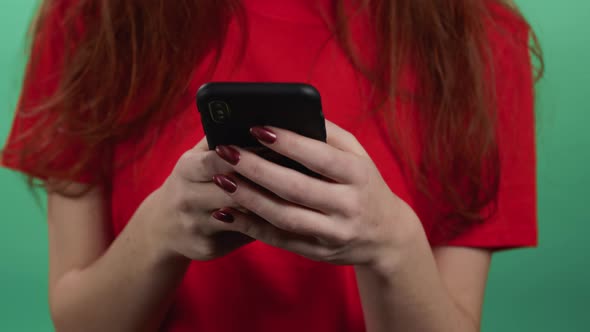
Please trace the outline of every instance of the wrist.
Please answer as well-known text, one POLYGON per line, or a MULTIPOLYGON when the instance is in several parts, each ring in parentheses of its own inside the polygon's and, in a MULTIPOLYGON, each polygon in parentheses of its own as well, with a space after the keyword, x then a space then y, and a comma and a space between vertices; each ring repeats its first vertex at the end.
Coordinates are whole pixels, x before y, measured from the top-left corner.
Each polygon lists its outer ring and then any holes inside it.
POLYGON ((165 226, 170 214, 163 211, 162 206, 167 206, 160 201, 161 191, 162 190, 158 189, 147 197, 138 209, 136 214, 133 218, 138 225, 140 236, 143 240, 146 255, 149 255, 150 261, 157 266, 188 266, 191 260, 182 255, 168 244, 172 241, 166 241, 166 237, 167 231, 165 226))
POLYGON ((396 220, 396 225, 389 234, 385 234, 382 245, 380 245, 378 249, 374 251, 374 255, 368 268, 374 273, 384 278, 389 278, 403 270, 405 265, 415 260, 415 256, 420 252, 419 247, 423 242, 427 242, 423 227, 418 217, 412 211, 407 217, 396 220))

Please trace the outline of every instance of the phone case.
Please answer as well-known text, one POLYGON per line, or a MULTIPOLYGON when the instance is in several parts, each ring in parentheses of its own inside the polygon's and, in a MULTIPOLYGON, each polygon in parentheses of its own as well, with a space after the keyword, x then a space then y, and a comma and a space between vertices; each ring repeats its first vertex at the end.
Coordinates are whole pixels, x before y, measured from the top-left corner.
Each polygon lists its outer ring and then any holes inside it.
POLYGON ((325 120, 322 110, 321 98, 319 92, 311 85, 299 83, 253 83, 216 82, 204 84, 197 92, 197 106, 210 149, 214 149, 218 145, 236 145, 253 151, 266 159, 313 176, 319 176, 296 162, 275 153, 262 145, 250 135, 250 128, 256 126, 272 126, 286 129, 307 137, 325 142, 326 138, 325 120))

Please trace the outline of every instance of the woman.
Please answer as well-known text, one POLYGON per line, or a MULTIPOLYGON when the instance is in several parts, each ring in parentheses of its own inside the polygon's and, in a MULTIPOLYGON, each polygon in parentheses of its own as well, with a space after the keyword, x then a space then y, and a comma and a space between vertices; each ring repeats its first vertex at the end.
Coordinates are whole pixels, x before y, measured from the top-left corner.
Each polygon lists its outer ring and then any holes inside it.
POLYGON ((493 250, 536 245, 533 83, 528 45, 531 29, 514 8, 500 1, 333 1, 289 0, 197 1, 45 0, 34 30, 34 43, 15 122, 3 154, 3 164, 41 180, 47 190, 50 255, 49 294, 51 313, 57 331, 477 331, 491 254, 493 250), (209 81, 287 81, 311 83, 321 91, 328 132, 328 144, 315 142, 279 128, 257 127, 250 131, 260 142, 326 176, 326 182, 277 166, 241 149, 226 146, 209 152, 193 100, 199 85, 209 81))

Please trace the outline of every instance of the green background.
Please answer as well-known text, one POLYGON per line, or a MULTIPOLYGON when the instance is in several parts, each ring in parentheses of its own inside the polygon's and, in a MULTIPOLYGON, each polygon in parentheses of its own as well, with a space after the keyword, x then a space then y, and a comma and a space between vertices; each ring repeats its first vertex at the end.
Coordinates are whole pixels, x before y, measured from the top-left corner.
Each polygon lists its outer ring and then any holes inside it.
MULTIPOLYGON (((589 194, 590 180, 590 137, 588 125, 590 118, 590 62, 590 0, 519 0, 519 5, 538 33, 545 52, 547 68, 545 79, 538 85, 538 164, 540 248, 501 252, 494 256, 485 306, 483 331, 521 332, 526 331, 588 331, 590 294, 590 247, 587 243, 590 232, 589 194)), ((47 302, 47 278, 46 229, 42 210, 34 202, 21 177, 5 169, 0 170, 0 331, 52 331, 47 302)), ((12 118, 24 63, 24 36, 37 0, 5 0, 0 2, 0 143, 4 141, 12 118)))

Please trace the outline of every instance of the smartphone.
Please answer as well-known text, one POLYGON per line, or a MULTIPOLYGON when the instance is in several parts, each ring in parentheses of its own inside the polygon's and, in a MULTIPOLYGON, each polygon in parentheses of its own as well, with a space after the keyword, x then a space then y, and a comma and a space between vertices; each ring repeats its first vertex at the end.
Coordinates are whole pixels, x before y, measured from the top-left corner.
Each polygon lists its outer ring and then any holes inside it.
POLYGON ((310 85, 301 83, 253 83, 231 82, 211 82, 201 86, 197 94, 197 107, 199 111, 203 128, 209 144, 209 149, 213 150, 219 145, 234 145, 253 151, 265 159, 315 177, 321 177, 299 163, 278 154, 259 143, 249 132, 250 128, 256 126, 272 126, 289 130, 299 134, 319 141, 326 142, 326 130, 320 94, 317 89, 310 85))

